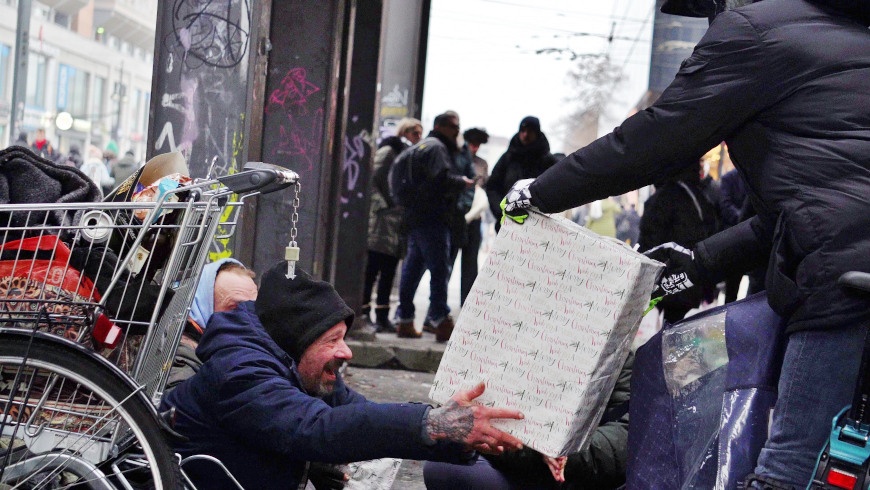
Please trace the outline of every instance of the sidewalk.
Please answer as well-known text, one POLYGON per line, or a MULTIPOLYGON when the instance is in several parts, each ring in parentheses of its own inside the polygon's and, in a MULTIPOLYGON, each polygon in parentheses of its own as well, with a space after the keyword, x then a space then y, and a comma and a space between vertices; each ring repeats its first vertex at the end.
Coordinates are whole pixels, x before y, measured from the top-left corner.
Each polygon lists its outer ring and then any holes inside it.
MULTIPOLYGON (((362 394, 371 401, 383 403, 411 402, 432 403, 428 398, 429 390, 434 379, 434 374, 382 369, 368 369, 356 367, 349 367, 344 374, 344 378, 348 386, 362 394)), ((392 488, 404 490, 425 490, 423 479, 423 461, 404 460, 392 488)))

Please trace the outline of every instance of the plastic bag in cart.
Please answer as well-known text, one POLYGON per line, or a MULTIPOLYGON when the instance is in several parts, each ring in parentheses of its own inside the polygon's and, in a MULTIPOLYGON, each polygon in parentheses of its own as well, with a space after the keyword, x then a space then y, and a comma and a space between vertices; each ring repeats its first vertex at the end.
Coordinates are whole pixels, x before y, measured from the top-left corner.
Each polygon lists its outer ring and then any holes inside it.
POLYGON ((734 489, 741 480, 754 469, 758 455, 767 438, 770 415, 776 400, 776 390, 785 343, 784 323, 768 306, 766 294, 762 293, 737 302, 715 308, 672 325, 668 325, 637 351, 631 387, 632 399, 630 407, 629 450, 626 488, 634 489, 734 489))

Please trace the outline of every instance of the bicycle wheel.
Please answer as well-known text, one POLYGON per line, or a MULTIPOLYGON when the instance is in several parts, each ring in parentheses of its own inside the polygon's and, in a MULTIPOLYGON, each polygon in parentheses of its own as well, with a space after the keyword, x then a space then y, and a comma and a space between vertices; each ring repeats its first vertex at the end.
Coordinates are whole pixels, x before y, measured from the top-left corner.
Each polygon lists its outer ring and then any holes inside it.
POLYGON ((0 435, 0 488, 76 488, 105 490, 139 488, 171 489, 182 488, 180 471, 176 459, 147 403, 119 375, 84 352, 62 342, 37 336, 31 342, 29 336, 4 333, 0 334, 0 435))

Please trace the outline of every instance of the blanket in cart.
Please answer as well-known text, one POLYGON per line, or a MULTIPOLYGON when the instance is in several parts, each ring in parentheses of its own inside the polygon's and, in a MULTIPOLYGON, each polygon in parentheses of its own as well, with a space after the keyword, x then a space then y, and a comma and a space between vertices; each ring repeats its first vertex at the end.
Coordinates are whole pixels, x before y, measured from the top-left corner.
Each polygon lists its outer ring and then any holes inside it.
MULTIPOLYGON (((101 201, 101 192, 93 182, 83 173, 74 167, 56 164, 38 156, 28 149, 20 146, 12 146, 0 151, 0 204, 55 203, 94 202, 101 201)), ((29 217, 25 214, 14 213, 11 217, 0 212, 0 222, 7 226, 23 226, 29 222, 44 222, 35 215, 29 217)), ((44 224, 51 225, 62 225, 66 213, 62 211, 51 212, 44 224)), ((7 241, 18 237, 6 236, 7 241)))

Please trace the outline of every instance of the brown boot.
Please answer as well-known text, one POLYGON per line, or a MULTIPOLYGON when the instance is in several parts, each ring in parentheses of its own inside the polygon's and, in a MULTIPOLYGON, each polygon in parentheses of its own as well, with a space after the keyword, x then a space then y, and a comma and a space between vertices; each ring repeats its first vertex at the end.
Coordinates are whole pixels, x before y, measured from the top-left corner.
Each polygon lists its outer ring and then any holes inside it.
POLYGON ((423 335, 415 329, 413 321, 408 322, 399 322, 397 328, 397 336, 400 338, 419 338, 423 335))
POLYGON ((450 338, 452 334, 454 328, 454 324, 452 319, 450 316, 446 316, 437 327, 436 340, 438 342, 447 342, 450 338))

